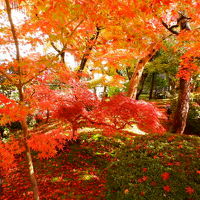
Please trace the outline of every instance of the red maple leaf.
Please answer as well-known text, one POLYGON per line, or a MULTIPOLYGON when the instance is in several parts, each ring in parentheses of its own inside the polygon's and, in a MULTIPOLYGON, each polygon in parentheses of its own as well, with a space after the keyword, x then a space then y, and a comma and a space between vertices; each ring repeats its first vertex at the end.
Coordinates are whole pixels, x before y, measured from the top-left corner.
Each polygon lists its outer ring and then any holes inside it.
POLYGON ((186 193, 191 194, 192 194, 196 191, 191 187, 189 186, 185 188, 186 193))
POLYGON ((167 192, 170 192, 171 190, 170 186, 167 185, 163 187, 163 190, 167 192))
POLYGON ((164 180, 168 180, 170 175, 168 172, 163 172, 165 173, 161 174, 162 179, 164 180))

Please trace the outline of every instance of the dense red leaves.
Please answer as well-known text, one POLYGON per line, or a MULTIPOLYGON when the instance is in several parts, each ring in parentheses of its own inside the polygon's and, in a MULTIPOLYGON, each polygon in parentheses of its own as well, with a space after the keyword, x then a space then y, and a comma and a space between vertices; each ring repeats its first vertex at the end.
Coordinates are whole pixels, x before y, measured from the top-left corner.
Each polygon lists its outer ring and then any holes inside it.
MULTIPOLYGON (((54 199, 59 200, 63 199, 70 200, 78 200, 76 199, 85 200, 94 200, 105 199, 105 171, 100 170, 102 166, 89 154, 85 153, 84 148, 80 147, 80 149, 73 150, 74 147, 70 148, 69 146, 65 152, 59 155, 52 159, 46 160, 38 160, 33 158, 36 174, 38 181, 39 190, 41 199, 54 199)), ((32 193, 30 189, 31 187, 29 179, 28 174, 26 163, 24 157, 19 157, 17 160, 18 165, 9 172, 11 173, 4 177, 5 179, 3 187, 4 187, 4 192, 1 198, 6 200, 28 200, 32 199, 32 193)), ((85 148, 90 147, 87 143, 85 148)))
POLYGON ((177 76, 181 78, 186 80, 190 80, 190 79, 195 72, 198 72, 199 68, 193 61, 193 59, 186 57, 186 55, 182 57, 182 63, 181 61, 179 71, 177 75, 177 76))
POLYGON ((28 143, 30 147, 31 148, 37 152, 38 152, 38 157, 41 158, 48 158, 52 157, 56 155, 57 151, 62 149, 64 144, 67 142, 65 141, 71 139, 70 136, 67 135, 67 132, 63 133, 63 129, 62 128, 58 128, 58 129, 53 130, 45 134, 33 134, 29 140, 28 139, 28 143))
POLYGON ((23 120, 26 115, 27 115, 28 109, 24 106, 17 104, 17 102, 13 100, 6 97, 5 95, 1 94, 0 95, 0 106, 1 104, 0 111, 0 124, 4 124, 12 122, 17 121, 23 120))
POLYGON ((0 105, 6 104, 10 104, 10 103, 14 102, 14 101, 6 97, 5 95, 1 94, 0 95, 0 105))
POLYGON ((72 81, 69 82, 70 88, 66 91, 61 91, 56 94, 56 97, 54 105, 53 113, 53 117, 63 120, 67 122, 70 122, 73 129, 76 129, 82 127, 85 122, 86 117, 85 119, 86 114, 95 108, 99 104, 99 100, 97 99, 96 95, 89 91, 84 84, 78 82, 72 81))
MULTIPOLYGON (((86 89, 83 95, 78 94, 78 98, 71 99, 70 105, 68 104, 69 100, 66 104, 59 104, 57 112, 57 117, 61 119, 65 119, 79 127, 84 123, 85 126, 100 128, 104 130, 107 134, 111 134, 118 130, 122 130, 129 125, 137 124, 139 128, 147 132, 152 132, 163 133, 165 130, 160 123, 158 118, 159 112, 149 103, 142 101, 137 101, 127 97, 120 95, 110 98, 103 99, 100 103, 97 99, 92 98, 88 98, 87 91, 86 89)), ((77 96, 75 92, 75 97, 77 96)))
POLYGON ((17 154, 21 154, 19 153, 23 152, 23 148, 20 147, 22 146, 20 146, 18 141, 11 139, 10 138, 10 142, 6 143, 2 143, 4 142, 0 141, 0 170, 2 167, 2 169, 7 171, 9 169, 15 166, 16 163, 14 162, 15 160, 15 155, 17 154))

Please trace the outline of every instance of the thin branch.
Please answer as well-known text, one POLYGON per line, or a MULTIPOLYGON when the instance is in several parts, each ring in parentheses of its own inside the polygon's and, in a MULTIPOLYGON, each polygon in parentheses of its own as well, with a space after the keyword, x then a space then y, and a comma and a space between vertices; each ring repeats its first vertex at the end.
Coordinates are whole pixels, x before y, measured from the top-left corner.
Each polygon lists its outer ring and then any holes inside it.
POLYGON ((52 47, 59 53, 61 52, 55 45, 52 41, 51 43, 52 47))
POLYGON ((162 23, 165 28, 173 34, 177 35, 180 33, 174 30, 172 29, 179 26, 176 25, 169 27, 162 19, 162 23))
POLYGON ((46 68, 44 69, 43 69, 39 71, 38 71, 37 75, 34 76, 25 82, 21 84, 24 85, 25 85, 33 80, 39 75, 46 70, 48 69, 46 68))
POLYGON ((69 38, 73 35, 78 28, 83 22, 85 20, 81 20, 74 29, 68 37, 69 38))

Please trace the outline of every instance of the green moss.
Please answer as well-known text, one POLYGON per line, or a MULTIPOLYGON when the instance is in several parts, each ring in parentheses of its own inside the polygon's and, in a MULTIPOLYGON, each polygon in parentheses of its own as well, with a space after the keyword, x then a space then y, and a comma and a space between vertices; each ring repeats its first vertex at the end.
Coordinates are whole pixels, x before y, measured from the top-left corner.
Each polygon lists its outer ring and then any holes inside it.
POLYGON ((200 199, 200 176, 199 172, 200 168, 200 154, 199 150, 200 146, 200 138, 196 137, 172 135, 171 133, 163 136, 154 135, 148 136, 139 136, 134 139, 133 143, 119 150, 116 160, 108 169, 107 182, 108 193, 107 194, 107 199, 112 200, 138 200, 142 199, 155 200, 155 199, 160 200, 166 199, 175 200, 182 200, 191 199, 196 200, 200 199), (188 190, 195 191, 190 194, 186 191, 188 190))

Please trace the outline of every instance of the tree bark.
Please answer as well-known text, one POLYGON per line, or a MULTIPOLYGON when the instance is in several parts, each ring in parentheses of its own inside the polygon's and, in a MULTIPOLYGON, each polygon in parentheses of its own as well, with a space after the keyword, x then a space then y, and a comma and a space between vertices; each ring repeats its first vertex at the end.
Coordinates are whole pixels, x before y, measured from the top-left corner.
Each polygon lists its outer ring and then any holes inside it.
MULTIPOLYGON (((26 119, 28 117, 24 116, 24 119, 21 121, 20 121, 22 128, 23 142, 25 150, 27 162, 28 164, 29 174, 32 187, 34 200, 39 200, 39 193, 38 189, 37 182, 35 175, 34 168, 33 164, 32 159, 30 148, 27 142, 27 140, 29 136, 28 131, 28 127, 26 119)), ((18 87, 18 89, 20 100, 20 105, 23 106, 24 104, 24 97, 22 87, 18 87)))
POLYGON ((107 97, 107 86, 104 86, 104 89, 102 95, 102 99, 106 97, 107 97))
POLYGON ((176 111, 175 111, 173 123, 172 132, 180 134, 183 134, 186 126, 187 117, 189 109, 190 91, 190 80, 186 80, 181 78, 180 81, 180 87, 178 101, 176 111))
POLYGON ((152 74, 151 84, 149 96, 149 100, 151 100, 153 98, 153 94, 155 82, 155 77, 156 75, 154 71, 152 74))
MULTIPOLYGON (((177 107, 174 116, 173 124, 172 128, 172 132, 178 133, 179 134, 183 134, 186 126, 186 123, 189 109, 190 91, 190 84, 191 78, 190 78, 187 80, 180 78, 180 88, 179 93, 177 107)), ((189 19, 192 19, 187 17, 181 13, 179 13, 180 15, 179 19, 181 19, 181 21, 179 23, 180 28, 180 32, 184 30, 189 31, 191 30, 189 23, 189 19), (186 19, 188 20, 185 20, 186 19)), ((177 36, 179 34, 178 32, 177 36)))
POLYGON ((140 95, 142 94, 144 86, 145 81, 148 75, 148 73, 143 73, 141 78, 140 85, 140 89, 137 93, 136 98, 138 100, 140 95))
POLYGON ((136 65, 134 71, 134 72, 131 78, 129 87, 127 96, 132 98, 135 99, 136 99, 137 91, 141 78, 142 74, 146 64, 155 54, 158 50, 159 49, 159 45, 154 43, 149 47, 148 54, 146 55, 142 58, 139 61, 136 65))
POLYGON ((31 153, 30 148, 27 142, 28 134, 28 127, 26 121, 26 119, 22 120, 24 121, 21 121, 23 136, 23 141, 25 149, 26 157, 28 165, 30 180, 32 185, 33 193, 34 200, 39 200, 39 193, 38 189, 37 182, 35 175, 33 163, 31 153))

